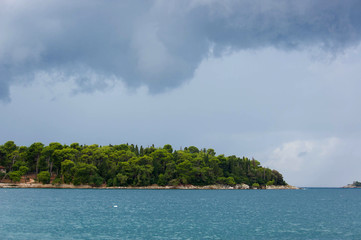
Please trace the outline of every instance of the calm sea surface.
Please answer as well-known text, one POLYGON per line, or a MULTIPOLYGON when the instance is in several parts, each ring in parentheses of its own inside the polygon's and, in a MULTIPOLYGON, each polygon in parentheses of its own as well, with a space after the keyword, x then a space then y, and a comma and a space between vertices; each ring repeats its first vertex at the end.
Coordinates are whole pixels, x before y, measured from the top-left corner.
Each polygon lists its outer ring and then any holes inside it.
POLYGON ((361 239, 361 189, 317 189, 295 190, 142 190, 87 190, 65 189, 0 189, 0 239, 7 239, 112 239, 303 239, 361 239))

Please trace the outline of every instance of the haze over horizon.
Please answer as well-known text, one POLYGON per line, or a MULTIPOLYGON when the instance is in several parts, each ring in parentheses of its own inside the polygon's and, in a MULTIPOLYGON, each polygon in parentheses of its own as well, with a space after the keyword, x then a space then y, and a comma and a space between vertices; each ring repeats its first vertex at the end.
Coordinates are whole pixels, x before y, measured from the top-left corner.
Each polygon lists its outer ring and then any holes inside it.
POLYGON ((202 148, 213 148, 219 154, 254 157, 264 166, 280 171, 289 184, 299 186, 343 186, 361 178, 361 124, 360 91, 361 61, 361 5, 360 1, 237 1, 190 0, 186 1, 84 1, 5 0, 0 3, 0 145, 12 139, 18 145, 29 145, 35 142, 47 144, 51 142, 107 145, 112 144, 131 143, 146 146, 153 144, 160 147, 170 143, 175 149, 192 145, 202 148))

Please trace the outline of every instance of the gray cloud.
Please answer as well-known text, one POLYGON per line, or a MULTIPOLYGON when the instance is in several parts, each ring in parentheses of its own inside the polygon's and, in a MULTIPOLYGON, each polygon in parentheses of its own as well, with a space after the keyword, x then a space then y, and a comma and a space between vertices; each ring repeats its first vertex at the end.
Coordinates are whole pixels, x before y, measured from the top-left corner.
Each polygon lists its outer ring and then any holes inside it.
POLYGON ((36 0, 31 2, 12 0, 0 2, 0 99, 4 101, 9 100, 9 86, 14 83, 31 81, 36 72, 60 72, 66 77, 78 78, 78 92, 90 92, 107 87, 106 79, 113 78, 124 81, 129 88, 145 85, 154 93, 177 87, 192 77, 195 70, 203 59, 211 53, 219 57, 226 52, 247 49, 256 49, 270 46, 285 50, 306 48, 315 46, 331 52, 337 52, 359 43, 361 38, 361 3, 357 0, 351 1, 220 1, 109 1, 105 3, 97 1, 50 1, 36 0))

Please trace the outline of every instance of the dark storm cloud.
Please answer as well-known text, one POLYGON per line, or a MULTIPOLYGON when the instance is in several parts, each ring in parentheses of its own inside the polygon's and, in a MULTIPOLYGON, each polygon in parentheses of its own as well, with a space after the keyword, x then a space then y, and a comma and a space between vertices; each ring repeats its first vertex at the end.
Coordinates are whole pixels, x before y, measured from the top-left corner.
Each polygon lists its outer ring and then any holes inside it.
POLYGON ((95 89, 107 88, 101 81, 110 77, 120 79, 130 87, 144 85, 148 86, 151 92, 158 92, 177 87, 183 82, 191 78, 195 70, 203 59, 211 53, 218 57, 226 52, 244 49, 254 49, 271 46, 282 49, 301 49, 314 46, 333 52, 341 51, 345 48, 359 43, 361 31, 361 5, 360 1, 188 1, 49 1, 35 0, 30 2, 11 0, 0 2, 0 99, 5 100, 9 99, 9 86, 16 82, 30 81, 36 72, 60 72, 66 76, 78 77, 77 82, 81 91, 91 92, 95 89), (92 76, 92 83, 87 83, 90 71, 92 76))

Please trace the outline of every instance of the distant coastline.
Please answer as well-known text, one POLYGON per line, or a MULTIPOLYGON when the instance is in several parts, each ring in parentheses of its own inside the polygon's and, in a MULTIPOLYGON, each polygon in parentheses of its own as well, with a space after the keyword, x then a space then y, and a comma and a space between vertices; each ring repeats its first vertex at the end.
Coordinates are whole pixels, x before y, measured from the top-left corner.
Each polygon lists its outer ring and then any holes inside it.
MULTIPOLYGON (((84 185, 62 184, 52 184, 30 183, 0 183, 0 188, 34 188, 57 189, 146 189, 155 190, 176 189, 193 190, 191 189, 198 190, 242 190, 257 189, 249 186, 245 184, 241 184, 233 186, 225 185, 212 185, 200 186, 188 185, 166 186, 153 185, 147 186, 121 186, 113 187, 101 186, 97 187, 89 185, 84 185)), ((260 188, 258 189, 271 190, 277 190, 296 189, 300 189, 294 186, 288 185, 283 185, 277 186, 271 185, 273 186, 267 186, 264 188, 260 188)))
POLYGON ((355 181, 351 184, 349 184, 343 187, 344 188, 361 188, 361 182, 355 181))
POLYGON ((194 146, 182 147, 176 151, 169 143, 161 147, 149 146, 145 147, 127 143, 116 145, 100 146, 96 144, 88 145, 82 145, 78 143, 73 143, 69 145, 63 145, 57 142, 53 142, 46 146, 39 141, 28 146, 17 146, 14 141, 8 141, 0 147, 0 182, 16 184, 11 186, 47 188, 45 186, 53 188, 64 186, 68 188, 89 188, 88 186, 103 188, 142 188, 169 189, 174 188, 185 189, 249 189, 265 189, 269 186, 287 186, 282 174, 276 170, 262 166, 260 162, 253 158, 230 156, 222 154, 217 155, 214 149, 198 148, 194 146), (16 185, 22 183, 32 184, 39 183, 46 185, 16 185))

